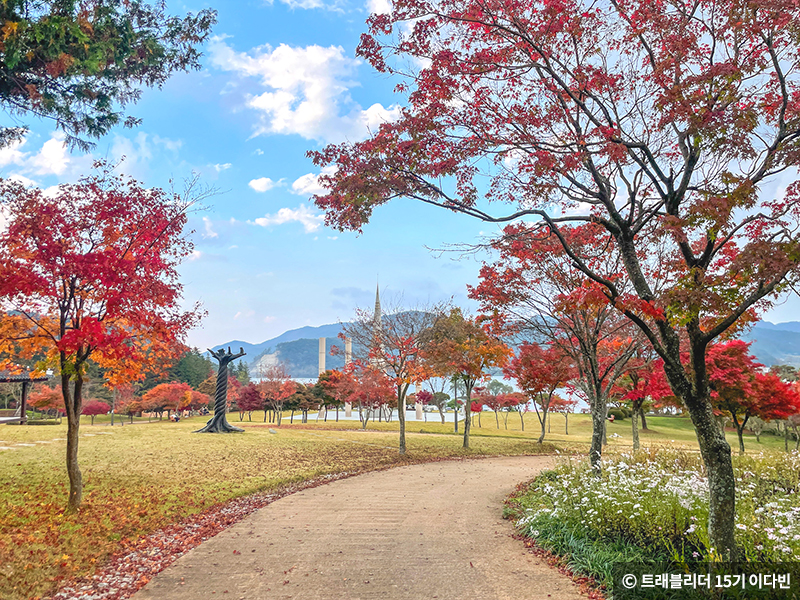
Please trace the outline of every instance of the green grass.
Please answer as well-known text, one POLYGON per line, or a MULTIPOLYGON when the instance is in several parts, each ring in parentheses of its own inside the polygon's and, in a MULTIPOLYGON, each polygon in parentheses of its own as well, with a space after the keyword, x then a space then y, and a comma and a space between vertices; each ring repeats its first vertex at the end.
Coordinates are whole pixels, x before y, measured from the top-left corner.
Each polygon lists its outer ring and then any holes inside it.
POLYGON ((245 434, 203 435, 190 433, 203 425, 207 417, 119 426, 82 423, 79 458, 84 478, 84 502, 78 515, 63 514, 68 492, 65 465, 66 424, 40 427, 0 426, 0 446, 12 449, 0 451, 0 599, 18 600, 45 595, 66 579, 89 574, 111 554, 132 540, 226 500, 260 491, 272 490, 327 474, 362 471, 441 458, 492 455, 533 454, 555 450, 551 445, 539 446, 529 439, 474 438, 471 450, 462 450, 460 437, 408 434, 408 456, 398 456, 396 432, 331 431, 320 428, 281 428, 275 435, 262 423, 239 423, 235 416, 231 421, 246 428, 245 434))
MULTIPOLYGON (((398 422, 370 422, 366 431, 360 431, 359 421, 313 421, 301 426, 298 414, 291 426, 287 414, 277 435, 268 433, 276 425, 263 423, 263 414, 253 414, 254 422, 238 421, 238 414, 229 415, 229 421, 246 429, 245 435, 192 435, 208 418, 196 417, 179 421, 136 419, 132 426, 126 417, 109 427, 110 417, 82 418, 79 460, 83 471, 85 487, 84 504, 79 515, 63 515, 67 494, 65 463, 66 424, 29 427, 0 425, 0 446, 13 448, 0 453, 0 599, 17 600, 43 595, 65 579, 88 574, 125 543, 226 500, 333 473, 354 472, 440 458, 488 455, 528 454, 554 451, 553 445, 538 446, 539 425, 535 414, 527 414, 523 433, 517 414, 509 415, 507 430, 501 414, 499 430, 492 412, 481 414, 482 427, 473 426, 471 450, 461 450, 463 422, 455 435, 452 422, 442 425, 437 414, 429 414, 429 422, 407 422, 409 456, 400 457, 397 452, 398 422)), ((648 417, 651 430, 641 434, 644 447, 697 449, 697 443, 690 421, 684 417, 648 417)), ((564 452, 586 452, 591 434, 589 415, 569 415, 570 436, 563 433, 564 416, 554 414, 546 441, 552 441, 564 452)), ((631 449, 630 421, 609 423, 607 455, 617 455, 631 449)), ((762 435, 762 445, 747 435, 747 448, 782 449, 782 440, 762 435)), ((728 434, 735 448, 736 434, 728 434)))
MULTIPOLYGON (((648 416, 647 421, 649 430, 639 430, 641 446, 668 447, 695 450, 699 449, 693 426, 688 416, 675 417, 671 416, 648 416)), ((526 413, 525 418, 525 431, 522 431, 518 414, 511 414, 508 419, 508 429, 504 424, 502 412, 500 416, 500 428, 496 426, 494 412, 483 412, 481 416, 482 426, 477 426, 477 420, 471 429, 471 436, 528 439, 537 440, 540 433, 540 425, 535 413, 526 413)), ((565 419, 562 414, 549 415, 550 430, 544 439, 561 446, 585 452, 592 435, 591 417, 586 414, 569 414, 569 435, 564 435, 565 419)), ((608 450, 613 452, 629 450, 632 446, 631 420, 625 419, 621 421, 607 422, 608 450)), ((406 422, 407 431, 463 436, 463 422, 459 422, 459 433, 454 435, 452 422, 442 425, 437 413, 428 413, 429 422, 406 422)), ((746 452, 758 452, 764 450, 783 450, 784 444, 783 439, 769 434, 762 434, 760 443, 753 434, 746 433, 744 437, 746 452)), ((330 413, 328 422, 310 420, 308 426, 323 429, 359 429, 358 421, 334 421, 336 414, 330 413)), ((390 423, 369 421, 367 431, 399 432, 399 423, 395 420, 390 423)), ((738 452, 738 440, 735 430, 727 430, 726 437, 734 452, 738 452)), ((233 416, 231 422, 238 423, 238 416, 233 416)), ((790 441, 790 449, 794 449, 794 441, 790 441)), ((295 424, 300 423, 296 415, 295 424)), ((288 425, 288 418, 282 424, 288 425)))

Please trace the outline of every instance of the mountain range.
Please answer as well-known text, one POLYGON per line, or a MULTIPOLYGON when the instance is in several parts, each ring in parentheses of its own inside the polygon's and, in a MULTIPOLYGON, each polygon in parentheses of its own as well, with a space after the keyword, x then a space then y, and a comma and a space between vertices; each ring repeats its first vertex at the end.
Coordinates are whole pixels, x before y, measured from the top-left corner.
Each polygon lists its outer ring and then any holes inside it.
MULTIPOLYGON (((230 347, 235 351, 242 347, 246 353, 251 374, 256 375, 261 367, 279 363, 285 364, 290 376, 297 378, 315 378, 318 373, 318 338, 326 337, 326 367, 331 368, 342 368, 345 358, 341 355, 330 356, 330 350, 333 345, 342 346, 339 334, 347 323, 321 325, 317 327, 308 326, 287 331, 279 336, 257 344, 236 340, 214 347, 214 351, 223 347, 230 347)), ((760 321, 740 338, 751 343, 751 352, 759 362, 767 366, 786 364, 800 368, 800 320, 775 324, 767 321, 760 321)))

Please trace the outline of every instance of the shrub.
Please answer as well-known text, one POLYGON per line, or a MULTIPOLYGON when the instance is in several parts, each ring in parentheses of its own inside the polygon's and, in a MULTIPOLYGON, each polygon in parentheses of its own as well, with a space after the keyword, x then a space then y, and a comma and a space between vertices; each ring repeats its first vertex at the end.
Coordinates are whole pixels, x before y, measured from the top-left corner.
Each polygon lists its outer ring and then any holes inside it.
POLYGON ((609 416, 613 415, 616 420, 624 420, 625 417, 630 415, 628 414, 626 415, 625 409, 621 408, 610 408, 607 413, 609 416))

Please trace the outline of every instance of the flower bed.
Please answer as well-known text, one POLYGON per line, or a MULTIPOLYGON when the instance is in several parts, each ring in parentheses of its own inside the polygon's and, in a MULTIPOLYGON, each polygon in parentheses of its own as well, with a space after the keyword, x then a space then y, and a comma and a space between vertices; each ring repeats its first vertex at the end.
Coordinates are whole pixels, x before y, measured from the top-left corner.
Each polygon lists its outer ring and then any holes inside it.
MULTIPOLYGON (((540 475, 508 501, 507 514, 515 519, 521 533, 534 540, 538 546, 564 557, 572 570, 595 577, 601 583, 610 583, 612 564, 619 562, 667 561, 680 564, 717 559, 719 554, 709 543, 707 528, 708 512, 707 483, 699 455, 670 449, 629 455, 604 461, 602 476, 596 477, 584 461, 571 461, 540 475)), ((733 458, 737 481, 736 537, 745 561, 766 562, 800 561, 800 453, 787 455, 763 454, 733 458)))

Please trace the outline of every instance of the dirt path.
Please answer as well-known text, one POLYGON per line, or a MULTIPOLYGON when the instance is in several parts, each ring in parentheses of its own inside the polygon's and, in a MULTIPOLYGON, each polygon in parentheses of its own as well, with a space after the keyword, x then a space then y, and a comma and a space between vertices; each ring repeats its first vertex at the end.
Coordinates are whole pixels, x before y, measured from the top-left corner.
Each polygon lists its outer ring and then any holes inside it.
POLYGON ((328 599, 335 600, 398 599, 483 600, 577 600, 582 597, 571 581, 527 552, 520 542, 511 538, 512 526, 501 518, 502 502, 518 482, 528 479, 551 462, 547 457, 509 457, 417 465, 362 475, 303 491, 277 501, 183 556, 132 597, 136 600, 197 600, 211 598, 238 600, 328 599))

